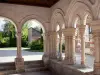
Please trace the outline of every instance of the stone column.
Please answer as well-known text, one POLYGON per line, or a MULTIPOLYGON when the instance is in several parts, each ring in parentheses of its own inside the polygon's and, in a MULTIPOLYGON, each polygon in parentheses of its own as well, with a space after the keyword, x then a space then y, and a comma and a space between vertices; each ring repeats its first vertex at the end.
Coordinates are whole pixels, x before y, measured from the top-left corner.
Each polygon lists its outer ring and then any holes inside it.
POLYGON ((95 50, 94 57, 95 55, 94 66, 94 75, 100 75, 100 20, 95 21, 91 22, 91 25, 90 23, 92 30, 93 36, 94 42, 95 40, 94 45, 95 49, 94 52, 95 50))
POLYGON ((24 71, 24 59, 22 58, 21 45, 21 32, 17 32, 16 36, 17 38, 17 57, 15 58, 15 62, 16 70, 22 72, 20 71, 24 71))
POLYGON ((86 25, 79 25, 79 31, 81 42, 81 64, 84 65, 85 65, 85 35, 84 37, 86 25))
POLYGON ((50 54, 49 49, 50 51, 49 47, 50 49, 50 41, 49 43, 50 39, 48 38, 50 38, 48 33, 47 31, 44 35, 43 33, 44 39, 44 54, 42 58, 43 61, 45 65, 45 67, 48 67, 49 65, 49 60, 50 54))
POLYGON ((64 63, 67 64, 74 64, 75 62, 75 33, 76 29, 74 28, 66 28, 68 29, 64 29, 63 31, 65 38, 65 56, 64 63))
POLYGON ((49 42, 48 34, 46 33, 43 34, 44 46, 44 56, 48 56, 48 40, 49 42))
POLYGON ((55 53, 57 53, 56 46, 57 34, 56 32, 50 32, 50 39, 52 40, 49 41, 51 45, 50 48, 51 46, 50 50, 51 48, 51 58, 56 59, 57 58, 57 54, 55 53))
POLYGON ((58 31, 59 37, 59 47, 60 45, 59 52, 59 56, 58 60, 60 60, 61 62, 62 58, 62 31, 60 31, 62 30, 58 31))

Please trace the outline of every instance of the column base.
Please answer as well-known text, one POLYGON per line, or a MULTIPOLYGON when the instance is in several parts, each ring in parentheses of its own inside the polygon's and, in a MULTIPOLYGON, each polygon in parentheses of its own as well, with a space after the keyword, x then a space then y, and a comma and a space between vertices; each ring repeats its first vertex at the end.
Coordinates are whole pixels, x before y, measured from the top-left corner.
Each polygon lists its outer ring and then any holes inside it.
POLYGON ((49 66, 49 56, 44 54, 42 58, 42 59, 46 68, 47 67, 49 66))
POLYGON ((81 61, 81 65, 85 66, 85 62, 83 61, 81 61))
POLYGON ((75 63, 75 61, 71 58, 72 59, 65 58, 63 62, 64 64, 69 65, 74 65, 75 63))
POLYGON ((57 58, 58 61, 62 61, 63 60, 62 56, 61 56, 57 58))
POLYGON ((100 63, 94 63, 94 75, 100 75, 100 63))
POLYGON ((52 54, 54 53, 50 54, 50 59, 57 59, 57 58, 56 54, 52 54))
POLYGON ((24 58, 15 58, 15 64, 17 73, 18 72, 24 72, 25 71, 24 64, 24 58))

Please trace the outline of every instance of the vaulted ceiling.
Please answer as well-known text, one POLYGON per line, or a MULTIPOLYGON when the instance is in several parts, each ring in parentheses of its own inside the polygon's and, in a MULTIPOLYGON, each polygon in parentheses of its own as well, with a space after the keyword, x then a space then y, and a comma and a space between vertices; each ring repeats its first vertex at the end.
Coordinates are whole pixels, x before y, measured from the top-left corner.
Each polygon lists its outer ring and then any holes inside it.
POLYGON ((47 7, 51 7, 53 5, 60 0, 0 0, 0 3, 5 3, 18 4, 26 5, 37 6, 47 7))

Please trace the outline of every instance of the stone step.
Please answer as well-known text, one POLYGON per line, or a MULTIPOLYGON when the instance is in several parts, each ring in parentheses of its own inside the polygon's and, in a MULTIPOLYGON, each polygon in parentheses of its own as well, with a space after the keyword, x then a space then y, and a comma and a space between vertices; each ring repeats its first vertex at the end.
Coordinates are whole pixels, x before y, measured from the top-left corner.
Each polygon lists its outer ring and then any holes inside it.
MULTIPOLYGON (((24 62, 25 68, 25 72, 33 72, 42 71, 46 71, 47 70, 46 66, 45 68, 42 60, 38 60, 36 61, 26 61, 24 62)), ((15 63, 13 62, 9 63, 0 63, 0 75, 6 75, 18 73, 16 72, 15 63)))
POLYGON ((0 75, 8 75, 17 73, 16 70, 8 70, 4 71, 0 71, 0 75))
POLYGON ((13 62, 9 62, 7 63, 0 63, 0 67, 3 66, 15 66, 15 63, 13 62))
POLYGON ((25 72, 35 72, 40 71, 44 71, 49 70, 45 67, 40 67, 38 68, 33 68, 25 69, 25 72))
POLYGON ((44 67, 44 64, 28 64, 30 65, 25 65, 25 68, 33 68, 40 67, 44 67))
POLYGON ((0 71, 12 70, 15 70, 15 66, 0 66, 0 71))
MULTIPOLYGON (((24 73, 21 73, 21 75, 52 75, 50 71, 24 72, 24 73)), ((12 73, 11 75, 13 75, 12 73)), ((19 74, 20 75, 20 74, 19 74)))
POLYGON ((25 61, 24 63, 25 65, 34 64, 43 64, 43 61, 41 60, 38 60, 34 61, 25 61))

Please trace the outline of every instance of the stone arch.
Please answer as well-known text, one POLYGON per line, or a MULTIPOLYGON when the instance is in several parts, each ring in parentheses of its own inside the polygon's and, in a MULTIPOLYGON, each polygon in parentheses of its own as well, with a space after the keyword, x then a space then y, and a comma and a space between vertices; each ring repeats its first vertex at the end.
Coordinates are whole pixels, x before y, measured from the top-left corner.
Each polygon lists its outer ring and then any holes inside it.
POLYGON ((17 23, 10 18, 3 16, 0 15, 0 18, 4 18, 9 21, 14 25, 16 33, 18 30, 17 23))
POLYGON ((96 7, 97 11, 97 19, 100 19, 100 3, 97 9, 96 7))
POLYGON ((73 15, 75 16, 72 20, 72 27, 76 28, 78 23, 79 26, 81 23, 81 19, 80 15, 76 14, 77 15, 73 15))
POLYGON ((51 26, 52 24, 51 29, 54 31, 56 31, 56 27, 58 23, 60 27, 62 30, 64 28, 66 23, 65 22, 64 16, 65 16, 63 11, 60 9, 56 9, 53 13, 51 19, 51 26))
POLYGON ((75 3, 71 6, 69 7, 66 13, 66 16, 65 17, 68 21, 68 27, 72 27, 73 25, 72 24, 72 20, 75 16, 76 15, 78 14, 78 16, 79 14, 82 20, 81 14, 82 16, 84 13, 84 11, 88 11, 92 12, 91 8, 86 4, 81 2, 77 2, 75 3))
POLYGON ((91 13, 87 11, 86 10, 84 14, 83 15, 83 17, 82 21, 84 22, 81 22, 85 25, 90 23, 93 19, 93 17, 91 13), (88 23, 87 21, 88 19, 88 23))
POLYGON ((25 17, 20 21, 20 32, 24 23, 30 20, 36 20, 40 23, 43 24, 41 25, 44 30, 43 29, 44 33, 46 31, 46 27, 44 19, 43 19, 40 17, 36 15, 29 15, 25 17))

